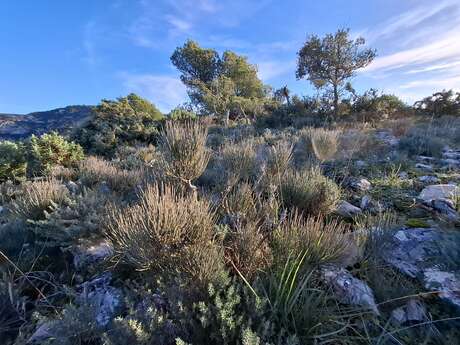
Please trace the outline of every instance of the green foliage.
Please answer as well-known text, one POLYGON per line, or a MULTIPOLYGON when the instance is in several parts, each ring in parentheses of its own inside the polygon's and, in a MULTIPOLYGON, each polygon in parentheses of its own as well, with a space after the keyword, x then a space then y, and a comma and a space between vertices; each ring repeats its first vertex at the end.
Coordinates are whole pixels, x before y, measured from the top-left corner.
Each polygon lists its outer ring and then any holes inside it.
POLYGON ((352 101, 351 110, 354 113, 358 113, 363 117, 362 120, 367 120, 371 121, 375 119, 379 120, 384 118, 388 118, 408 111, 408 106, 400 99, 397 96, 388 94, 379 94, 376 89, 371 88, 363 93, 362 95, 356 95, 352 89, 354 96, 352 101))
POLYGON ((205 113, 215 114, 228 123, 229 117, 245 116, 249 114, 254 114, 260 111, 260 106, 265 98, 266 88, 257 76, 257 70, 255 66, 248 63, 246 58, 229 51, 224 52, 221 58, 215 50, 202 48, 194 41, 189 40, 181 47, 176 48, 170 59, 182 74, 181 79, 187 87, 192 103, 202 108, 205 113))
POLYGON ((125 145, 133 145, 139 142, 148 144, 154 141, 157 133, 158 121, 164 117, 153 104, 142 98, 134 94, 130 94, 126 97, 118 98, 116 101, 104 100, 94 109, 92 118, 81 128, 76 132, 75 136, 78 142, 84 147, 87 152, 104 156, 113 156, 118 146, 125 145))
POLYGON ((283 204, 286 208, 295 208, 300 212, 309 215, 327 214, 333 211, 340 197, 341 193, 340 189, 335 182, 324 176, 318 166, 295 172, 291 170, 281 182, 281 196, 283 204))
POLYGON ((176 107, 176 108, 172 110, 169 114, 169 118, 174 121, 185 121, 196 120, 197 118, 197 114, 191 110, 190 110, 185 107, 176 107))
POLYGON ((26 172, 27 165, 26 156, 26 151, 24 146, 22 143, 18 143, 7 141, 0 141, 0 183, 9 180, 15 181, 24 179, 26 172))
POLYGON ((443 91, 434 93, 432 96, 429 96, 415 103, 414 106, 417 112, 421 113, 435 116, 446 115, 460 115, 460 93, 456 93, 452 90, 447 91, 443 89, 443 91))
POLYGON ((349 29, 340 29, 334 34, 328 34, 322 39, 315 35, 310 36, 298 53, 298 59, 296 75, 298 79, 306 77, 316 88, 321 89, 328 85, 332 88, 335 115, 339 114, 339 98, 343 91, 344 85, 346 81, 355 75, 357 70, 362 68, 371 63, 375 56, 375 51, 370 49, 361 50, 359 47, 365 44, 365 40, 361 37, 354 40, 349 38, 349 29))
POLYGON ((33 175, 38 174, 49 174, 54 166, 73 167, 81 160, 84 158, 83 150, 80 145, 68 141, 62 136, 55 132, 52 132, 38 137, 32 135, 29 145, 30 157, 31 160, 29 166, 30 173, 33 175))

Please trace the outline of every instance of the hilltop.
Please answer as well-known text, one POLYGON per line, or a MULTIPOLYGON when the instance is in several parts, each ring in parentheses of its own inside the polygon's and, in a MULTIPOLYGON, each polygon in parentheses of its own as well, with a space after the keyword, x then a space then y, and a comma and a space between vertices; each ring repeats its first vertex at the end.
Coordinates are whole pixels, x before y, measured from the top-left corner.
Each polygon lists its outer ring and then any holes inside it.
POLYGON ((33 134, 38 135, 52 131, 64 132, 68 129, 85 122, 90 116, 94 106, 80 105, 71 105, 63 108, 59 108, 46 111, 34 112, 25 115, 17 114, 8 114, 0 113, 0 139, 21 139, 29 137, 33 134))

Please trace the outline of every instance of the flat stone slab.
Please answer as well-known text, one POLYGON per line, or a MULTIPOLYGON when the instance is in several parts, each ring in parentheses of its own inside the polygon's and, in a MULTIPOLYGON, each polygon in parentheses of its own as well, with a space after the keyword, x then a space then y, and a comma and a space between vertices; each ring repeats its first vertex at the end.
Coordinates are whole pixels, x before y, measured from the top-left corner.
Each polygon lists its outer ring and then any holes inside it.
POLYGON ((456 195, 460 195, 460 190, 456 185, 450 184, 440 184, 438 185, 431 185, 424 188, 420 193, 419 198, 425 201, 429 201, 439 199, 453 199, 456 195))
POLYGON ((405 274, 420 281, 423 286, 429 291, 437 291, 439 296, 443 299, 460 308, 460 262, 449 263, 449 260, 457 261, 458 258, 452 258, 452 253, 459 253, 460 247, 460 234, 453 232, 448 232, 433 228, 416 228, 412 229, 402 229, 396 232, 393 239, 393 243, 389 247, 385 254, 385 260, 394 267, 405 274))

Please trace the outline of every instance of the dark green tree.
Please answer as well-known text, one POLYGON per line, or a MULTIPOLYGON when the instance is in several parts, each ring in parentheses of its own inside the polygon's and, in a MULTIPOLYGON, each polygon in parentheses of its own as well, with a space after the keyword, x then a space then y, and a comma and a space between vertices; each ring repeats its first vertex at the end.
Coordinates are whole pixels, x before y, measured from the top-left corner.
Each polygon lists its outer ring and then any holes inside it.
POLYGON ((355 76, 357 70, 370 64, 376 55, 375 50, 369 49, 360 49, 365 43, 364 38, 349 39, 349 29, 340 29, 334 34, 327 34, 323 39, 315 35, 310 36, 298 53, 298 58, 296 75, 298 79, 307 78, 315 87, 319 89, 327 87, 332 91, 332 95, 335 115, 339 114, 339 101, 345 85, 346 81, 355 76))
POLYGON ((230 51, 226 51, 221 56, 213 49, 201 48, 196 42, 188 40, 182 47, 178 47, 171 56, 171 60, 181 73, 181 79, 187 87, 192 104, 200 108, 205 113, 217 115, 227 122, 231 114, 245 116, 249 113, 253 113, 260 110, 259 104, 265 100, 266 94, 266 88, 257 75, 257 67, 249 63, 246 58, 230 51))

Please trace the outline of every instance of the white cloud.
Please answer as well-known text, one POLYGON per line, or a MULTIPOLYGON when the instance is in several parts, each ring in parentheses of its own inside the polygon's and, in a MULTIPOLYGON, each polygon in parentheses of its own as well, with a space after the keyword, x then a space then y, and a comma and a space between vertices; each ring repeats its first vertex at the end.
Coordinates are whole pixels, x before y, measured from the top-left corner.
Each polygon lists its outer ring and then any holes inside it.
POLYGON ((179 78, 165 75, 145 74, 133 74, 125 72, 121 72, 119 75, 123 82, 123 85, 127 92, 133 92, 152 101, 162 112, 168 112, 179 104, 184 103, 187 99, 187 93, 185 87, 179 78))
POLYGON ((295 65, 295 61, 264 61, 257 63, 258 70, 258 74, 259 78, 266 82, 276 77, 278 77, 287 73, 290 72, 294 73, 295 65))
POLYGON ((192 28, 192 23, 189 22, 178 17, 172 15, 168 15, 166 16, 165 17, 167 22, 176 30, 180 32, 186 32, 192 28))
POLYGON ((456 89, 460 88, 460 73, 459 75, 447 77, 442 77, 424 78, 419 80, 415 80, 405 83, 400 86, 401 89, 427 88, 442 89, 456 89))
POLYGON ((387 70, 400 68, 410 66, 417 64, 424 64, 433 63, 440 60, 460 56, 460 46, 458 43, 458 33, 460 28, 458 28, 447 33, 443 37, 433 42, 413 48, 382 56, 377 58, 367 68, 363 69, 368 72, 380 70, 387 70))

